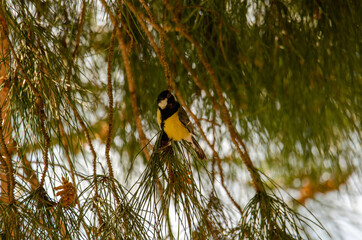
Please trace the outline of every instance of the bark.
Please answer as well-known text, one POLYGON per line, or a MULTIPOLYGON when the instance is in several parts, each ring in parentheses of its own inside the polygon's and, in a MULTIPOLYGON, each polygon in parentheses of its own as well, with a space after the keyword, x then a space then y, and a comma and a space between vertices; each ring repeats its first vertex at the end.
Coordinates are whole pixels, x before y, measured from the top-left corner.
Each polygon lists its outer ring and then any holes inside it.
POLYGON ((9 191, 10 187, 9 174, 9 166, 11 166, 11 160, 8 155, 12 155, 14 149, 9 144, 11 137, 11 126, 6 124, 6 120, 8 116, 7 109, 9 103, 7 99, 9 88, 9 82, 7 81, 9 70, 9 65, 10 55, 8 38, 6 37, 8 33, 8 29, 6 21, 4 17, 0 15, 0 73, 0 86, 3 86, 0 92, 0 108, 2 109, 1 114, 1 119, 3 119, 2 128, 2 133, 4 142, 8 148, 0 147, 0 152, 2 159, 0 166, 1 195, 0 199, 4 202, 9 203, 11 195, 9 191), (5 154, 7 149, 9 154, 5 154))

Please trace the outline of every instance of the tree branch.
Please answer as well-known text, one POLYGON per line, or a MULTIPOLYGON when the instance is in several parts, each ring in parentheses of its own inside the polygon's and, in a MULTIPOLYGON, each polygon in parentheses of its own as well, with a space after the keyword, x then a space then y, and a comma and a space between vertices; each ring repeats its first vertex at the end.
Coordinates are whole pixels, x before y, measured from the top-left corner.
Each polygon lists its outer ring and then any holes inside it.
MULTIPOLYGON (((107 93, 109 98, 108 123, 108 132, 107 136, 105 154, 109 170, 109 174, 112 179, 111 184, 114 192, 116 192, 116 188, 115 184, 113 180, 114 176, 112 164, 109 153, 110 151, 112 138, 113 122, 113 116, 114 112, 113 105, 113 100, 112 73, 112 64, 114 49, 114 45, 116 29, 114 27, 112 34, 110 42, 109 53, 108 52, 107 74, 107 93)), ((115 194, 115 198, 119 206, 120 202, 119 198, 117 194, 115 194)))
MULTIPOLYGON (((165 51, 164 40, 162 34, 159 35, 160 39, 160 51, 159 58, 160 62, 163 67, 165 72, 165 76, 167 85, 167 88, 170 89, 171 87, 171 74, 169 66, 167 62, 165 51)), ((144 1, 145 0, 140 0, 141 3, 146 10, 150 18, 151 22, 155 24, 155 22, 154 17, 150 9, 144 1)), ((139 22, 144 25, 142 21, 137 14, 136 15, 134 11, 135 16, 137 17, 139 22)), ((147 35, 148 30, 142 26, 147 35)), ((149 36, 149 40, 151 38, 153 37, 149 36)))
MULTIPOLYGON (((206 95, 211 101, 213 105, 214 109, 219 110, 220 108, 215 99, 210 93, 207 88, 205 88, 201 82, 201 81, 195 72, 192 68, 191 65, 185 56, 182 52, 177 46, 170 38, 167 34, 163 27, 162 27, 143 14, 142 12, 138 11, 135 10, 134 5, 133 7, 134 11, 133 9, 135 15, 140 17, 140 18, 145 20, 160 33, 160 38, 164 39, 168 40, 167 41, 170 45, 175 53, 180 57, 181 61, 185 68, 191 75, 193 79, 193 80, 198 87, 206 93, 206 95)), ((129 2, 127 6, 132 6, 129 2)), ((130 7, 131 11, 133 10, 130 7)))
POLYGON ((111 36, 109 51, 108 55, 107 74, 107 92, 109 100, 108 119, 108 132, 106 142, 105 156, 106 156, 108 166, 109 170, 109 174, 111 178, 114 178, 113 170, 110 158, 109 152, 110 152, 112 136, 113 124, 113 116, 114 112, 113 103, 113 97, 112 76, 112 63, 114 50, 115 30, 116 32, 115 28, 112 33, 112 38, 111 36))
MULTIPOLYGON (((114 28, 116 28, 116 36, 121 50, 122 56, 124 63, 128 84, 129 90, 131 97, 131 102, 133 113, 135 120, 138 133, 140 138, 140 142, 142 146, 146 146, 149 141, 146 137, 144 132, 140 116, 137 100, 136 88, 135 83, 133 77, 131 66, 128 56, 127 48, 124 42, 121 30, 118 26, 118 22, 117 19, 111 11, 105 0, 100 0, 100 1, 110 18, 114 28)), ((150 159, 150 154, 147 148, 144 148, 143 151, 147 159, 150 159)))

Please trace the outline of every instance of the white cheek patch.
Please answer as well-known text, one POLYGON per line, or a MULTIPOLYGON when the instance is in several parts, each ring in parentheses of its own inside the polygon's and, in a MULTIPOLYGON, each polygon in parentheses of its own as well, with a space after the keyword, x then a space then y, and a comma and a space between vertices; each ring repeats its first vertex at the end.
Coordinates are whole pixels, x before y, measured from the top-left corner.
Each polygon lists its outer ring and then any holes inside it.
POLYGON ((166 105, 167 107, 167 98, 162 100, 158 103, 158 105, 162 110, 165 109, 166 105))

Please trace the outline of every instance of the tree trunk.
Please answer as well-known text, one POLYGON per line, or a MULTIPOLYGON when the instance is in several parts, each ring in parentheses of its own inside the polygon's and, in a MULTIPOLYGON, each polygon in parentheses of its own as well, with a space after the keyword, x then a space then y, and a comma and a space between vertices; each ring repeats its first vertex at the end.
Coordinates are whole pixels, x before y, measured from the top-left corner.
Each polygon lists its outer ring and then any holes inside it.
MULTIPOLYGON (((1 61, 0 70, 0 85, 3 85, 7 78, 9 70, 10 55, 8 37, 7 39, 8 30, 6 21, 4 17, 0 15, 0 63, 1 61)), ((0 92, 0 106, 2 110, 1 113, 1 119, 3 119, 2 128, 5 145, 9 146, 9 150, 10 155, 13 152, 10 148, 9 143, 11 139, 11 130, 10 125, 6 125, 6 120, 8 115, 7 108, 9 103, 7 99, 9 88, 9 84, 5 82, 5 84, 0 92)), ((2 202, 9 203, 10 199, 10 194, 8 191, 10 182, 9 184, 7 174, 11 159, 5 153, 5 149, 1 147, 0 149, 0 153, 5 161, 6 166, 2 160, 1 165, 0 172, 1 190, 1 194, 0 198, 2 202)))

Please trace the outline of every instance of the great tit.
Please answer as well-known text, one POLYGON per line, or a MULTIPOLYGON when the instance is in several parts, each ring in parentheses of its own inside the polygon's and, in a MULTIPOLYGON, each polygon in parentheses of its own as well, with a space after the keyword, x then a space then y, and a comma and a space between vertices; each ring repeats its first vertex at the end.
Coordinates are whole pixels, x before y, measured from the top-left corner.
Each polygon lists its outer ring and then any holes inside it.
POLYGON ((160 93, 157 100, 158 107, 157 112, 157 120, 160 127, 170 140, 178 141, 185 140, 190 144, 195 151, 199 159, 207 159, 205 154, 194 137, 193 127, 185 111, 181 105, 176 100, 174 95, 170 91, 166 90, 160 93))

